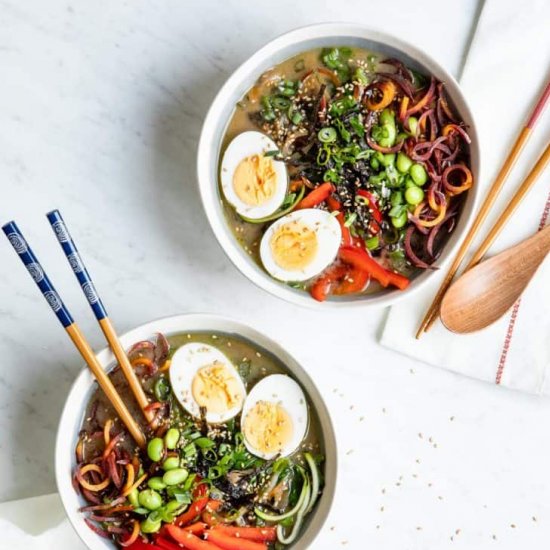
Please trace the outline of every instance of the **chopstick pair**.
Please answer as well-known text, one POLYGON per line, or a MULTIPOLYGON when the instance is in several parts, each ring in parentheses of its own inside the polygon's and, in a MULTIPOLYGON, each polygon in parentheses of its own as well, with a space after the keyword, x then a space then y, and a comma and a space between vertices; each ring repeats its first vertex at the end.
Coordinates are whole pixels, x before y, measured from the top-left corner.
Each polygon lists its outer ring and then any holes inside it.
MULTIPOLYGON (((146 444, 146 439, 141 429, 125 405, 110 379, 101 366, 93 350, 62 300, 15 222, 11 221, 5 224, 2 228, 9 241, 60 322, 84 359, 104 392, 137 443, 143 449, 146 444)), ((59 211, 55 210, 46 215, 54 232, 92 310, 115 356, 144 415, 149 423, 154 419, 152 413, 147 409, 149 402, 123 348, 73 240, 59 211)))
MULTIPOLYGON (((418 340, 423 333, 428 331, 438 318, 441 304, 444 296, 451 284, 461 264, 480 228, 487 217, 497 197, 532 133, 534 127, 550 98, 550 80, 537 102, 527 122, 518 136, 512 148, 495 179, 473 223, 429 308, 423 318, 416 334, 418 340)), ((527 176, 518 188, 511 200, 474 254, 464 271, 473 267, 481 260, 522 200, 550 161, 550 142, 527 176)))

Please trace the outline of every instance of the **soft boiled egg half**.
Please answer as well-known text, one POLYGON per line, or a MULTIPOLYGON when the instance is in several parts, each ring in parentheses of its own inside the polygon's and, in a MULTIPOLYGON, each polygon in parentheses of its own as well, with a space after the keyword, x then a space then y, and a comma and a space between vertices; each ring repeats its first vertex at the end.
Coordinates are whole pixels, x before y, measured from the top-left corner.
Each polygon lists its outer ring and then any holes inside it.
POLYGON ((266 459, 271 459, 277 456, 287 456, 291 454, 297 449, 304 438, 308 425, 308 409, 304 394, 300 386, 287 375, 275 374, 266 377, 257 383, 250 392, 245 401, 241 418, 241 429, 243 433, 246 447, 254 455, 266 459))
POLYGON ((268 227, 262 238, 260 245, 260 256, 263 264, 268 273, 276 279, 286 282, 305 281, 319 274, 333 262, 338 252, 341 240, 341 228, 335 217, 325 211, 317 209, 301 209, 280 218, 268 227))
POLYGON ((284 162, 275 160, 270 156, 264 154, 269 151, 275 151, 279 148, 268 136, 256 131, 245 131, 234 138, 227 148, 223 156, 221 167, 221 186, 226 199, 242 217, 256 220, 270 215, 277 211, 284 201, 288 186, 288 175, 286 166, 284 162))
POLYGON ((170 381, 175 395, 183 407, 195 418, 201 418, 201 408, 204 407, 206 412, 205 416, 206 422, 215 424, 226 422, 237 415, 241 411, 246 394, 245 386, 238 372, 232 362, 219 349, 207 344, 194 342, 181 346, 173 355, 170 367, 170 381))

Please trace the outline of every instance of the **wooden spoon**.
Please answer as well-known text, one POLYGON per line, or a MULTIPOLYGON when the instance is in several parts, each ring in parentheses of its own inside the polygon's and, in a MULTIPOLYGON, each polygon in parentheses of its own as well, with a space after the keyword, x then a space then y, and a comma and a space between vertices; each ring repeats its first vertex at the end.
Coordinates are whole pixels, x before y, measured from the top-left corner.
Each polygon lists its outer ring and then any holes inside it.
POLYGON ((521 295, 550 250, 550 225, 531 237, 470 269, 455 282, 446 293, 442 301, 440 313, 442 322, 447 329, 457 333, 470 333, 489 326, 505 314, 521 295))

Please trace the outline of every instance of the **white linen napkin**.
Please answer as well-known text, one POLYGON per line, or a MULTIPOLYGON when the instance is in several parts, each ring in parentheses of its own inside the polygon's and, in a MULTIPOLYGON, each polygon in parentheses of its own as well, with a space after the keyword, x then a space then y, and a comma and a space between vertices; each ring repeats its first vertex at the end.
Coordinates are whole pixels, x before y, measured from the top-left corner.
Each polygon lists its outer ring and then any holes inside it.
MULTIPOLYGON (((482 175, 478 183, 483 198, 550 75, 550 3, 546 0, 530 0, 519 9, 516 2, 487 1, 484 6, 461 79, 461 85, 471 105, 480 135, 482 175)), ((417 341, 414 336, 422 318, 433 298, 446 271, 444 266, 423 292, 404 303, 391 308, 380 341, 385 346, 425 362, 473 377, 528 392, 550 394, 550 261, 548 257, 520 300, 506 316, 487 329, 468 335, 455 335, 445 329, 439 321, 417 341)), ((495 243, 488 256, 519 242, 546 224, 550 206, 550 168, 540 178, 495 243)), ((471 250, 475 250, 537 158, 542 152, 550 136, 550 106, 538 122, 530 140, 471 250)))
POLYGON ((82 543, 66 518, 59 494, 52 494, 43 496, 19 500, 0 504, 0 527, 1 539, 0 548, 22 549, 29 550, 57 550, 62 549, 85 550, 86 546, 82 543))

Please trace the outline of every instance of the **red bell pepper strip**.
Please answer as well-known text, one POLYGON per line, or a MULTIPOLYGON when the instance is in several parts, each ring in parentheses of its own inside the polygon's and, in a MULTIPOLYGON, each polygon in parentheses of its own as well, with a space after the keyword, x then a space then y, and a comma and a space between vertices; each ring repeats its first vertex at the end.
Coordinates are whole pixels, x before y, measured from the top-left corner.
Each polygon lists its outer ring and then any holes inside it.
POLYGON ((407 287, 410 282, 406 277, 397 274, 386 269, 382 266, 364 250, 356 247, 342 247, 339 252, 339 256, 341 260, 351 265, 369 273, 371 277, 375 279, 384 287, 392 284, 403 290, 407 287))
POLYGON ((310 288, 310 295, 316 300, 321 302, 325 300, 338 280, 345 276, 347 269, 345 265, 338 264, 328 268, 313 284, 310 288))
POLYGON ((368 200, 369 204, 369 208, 371 211, 374 222, 370 224, 369 228, 372 234, 377 234, 380 230, 380 225, 383 219, 382 214, 378 207, 378 203, 376 199, 373 194, 366 190, 359 189, 356 194, 368 200))
POLYGON ((341 246, 348 246, 352 244, 352 237, 349 228, 345 224, 345 218, 343 213, 339 212, 336 216, 336 218, 340 225, 342 237, 341 238, 341 246))
POLYGON ((325 182, 320 185, 309 193, 306 197, 299 202, 295 209, 296 210, 311 208, 320 204, 326 200, 335 190, 335 188, 333 184, 329 182, 325 182))
POLYGON ((240 539, 249 540, 257 542, 271 542, 277 540, 276 527, 239 527, 219 525, 213 528, 213 530, 222 532, 226 534, 240 539))
POLYGON ((198 522, 194 523, 183 528, 187 531, 195 535, 202 535, 204 532, 208 527, 207 523, 202 522, 198 522))
POLYGON ((326 201, 328 208, 332 211, 337 211, 341 210, 341 203, 335 198, 331 196, 327 197, 326 201))
POLYGON ((155 544, 155 545, 143 542, 143 541, 139 539, 130 545, 131 546, 126 547, 126 550, 160 550, 160 547, 155 544))
POLYGON ((218 500, 210 499, 201 515, 202 521, 206 524, 210 526, 216 525, 224 521, 216 512, 220 507, 222 503, 218 500))
POLYGON ((267 544, 230 536, 216 529, 212 529, 207 533, 208 540, 212 542, 224 550, 267 550, 267 544))
POLYGON ((396 272, 388 271, 389 275, 390 283, 395 286, 401 290, 405 290, 410 284, 410 280, 406 277, 396 272))
POLYGON ((349 228, 345 224, 345 217, 343 212, 341 212, 341 204, 338 200, 331 196, 326 198, 327 207, 333 212, 339 211, 336 217, 340 225, 342 234, 341 245, 344 246, 348 246, 352 244, 352 237, 349 228))
MULTIPOLYGON (((171 537, 185 548, 189 550, 219 550, 220 546, 216 545, 215 543, 200 539, 200 538, 184 529, 171 525, 166 525, 167 531, 171 537)), ((162 546, 167 543, 161 543, 162 539, 158 539, 159 545, 164 548, 168 548, 168 550, 172 550, 172 547, 162 546)))
POLYGON ((194 501, 184 513, 177 517, 174 523, 178 526, 183 526, 190 523, 201 514, 202 511, 206 506, 209 500, 207 496, 194 501))
POLYGON ((356 267, 350 266, 344 278, 337 284, 333 290, 333 294, 338 295, 342 295, 356 293, 363 291, 370 279, 370 276, 368 272, 356 267))

